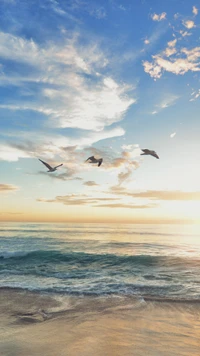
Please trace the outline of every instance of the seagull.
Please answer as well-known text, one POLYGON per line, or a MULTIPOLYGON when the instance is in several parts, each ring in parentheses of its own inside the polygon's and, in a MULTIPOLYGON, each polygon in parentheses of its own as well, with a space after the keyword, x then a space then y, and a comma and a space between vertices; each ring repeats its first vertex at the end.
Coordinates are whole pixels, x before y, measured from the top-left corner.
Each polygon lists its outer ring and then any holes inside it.
POLYGON ((89 163, 98 163, 98 167, 102 164, 103 160, 103 158, 97 159, 93 156, 89 157, 85 162, 90 161, 89 163))
POLYGON ((64 164, 57 165, 59 166, 52 167, 47 163, 43 161, 40 159, 39 159, 49 170, 46 172, 52 172, 56 171, 58 167, 62 166, 64 164))
POLYGON ((159 159, 159 157, 155 151, 147 149, 142 149, 143 152, 145 152, 140 155, 151 155, 158 159, 159 159))

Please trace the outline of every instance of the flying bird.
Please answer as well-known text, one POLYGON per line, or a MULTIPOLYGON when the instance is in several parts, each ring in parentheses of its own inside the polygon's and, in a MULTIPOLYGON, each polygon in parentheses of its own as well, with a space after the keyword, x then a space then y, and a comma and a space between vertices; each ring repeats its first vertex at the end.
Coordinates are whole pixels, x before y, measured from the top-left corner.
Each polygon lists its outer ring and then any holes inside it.
POLYGON ((143 152, 145 152, 140 155, 151 155, 158 159, 159 159, 159 157, 155 151, 147 149, 142 149, 143 152))
POLYGON ((103 160, 103 158, 97 159, 93 156, 92 156, 88 158, 85 162, 89 161, 89 163, 98 163, 98 167, 102 164, 103 160))
POLYGON ((64 164, 57 165, 59 166, 52 167, 47 163, 43 161, 40 159, 39 159, 49 170, 46 172, 52 172, 56 171, 58 167, 62 166, 64 164))

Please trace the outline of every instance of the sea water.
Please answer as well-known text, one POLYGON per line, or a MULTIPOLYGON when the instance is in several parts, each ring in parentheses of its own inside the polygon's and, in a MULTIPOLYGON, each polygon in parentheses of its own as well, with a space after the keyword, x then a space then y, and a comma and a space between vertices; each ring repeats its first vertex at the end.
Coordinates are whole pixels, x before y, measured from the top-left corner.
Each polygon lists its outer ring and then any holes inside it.
POLYGON ((80 296, 133 296, 140 299, 187 301, 195 302, 200 301, 200 227, 188 225, 149 225, 79 224, 36 224, 2 223, 0 227, 0 287, 9 287, 41 292, 80 296))

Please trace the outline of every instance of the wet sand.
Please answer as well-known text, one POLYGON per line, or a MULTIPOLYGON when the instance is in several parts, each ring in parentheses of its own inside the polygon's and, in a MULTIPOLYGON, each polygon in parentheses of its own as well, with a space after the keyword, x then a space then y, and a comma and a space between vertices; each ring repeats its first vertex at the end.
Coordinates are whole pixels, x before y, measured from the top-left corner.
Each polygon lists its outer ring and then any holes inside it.
POLYGON ((179 303, 155 301, 145 301, 132 298, 109 297, 105 298, 81 297, 71 297, 51 295, 44 295, 37 293, 4 288, 0 290, 0 356, 7 356, 94 356, 121 356, 132 355, 137 356, 141 355, 156 356, 200 356, 200 303, 179 303))

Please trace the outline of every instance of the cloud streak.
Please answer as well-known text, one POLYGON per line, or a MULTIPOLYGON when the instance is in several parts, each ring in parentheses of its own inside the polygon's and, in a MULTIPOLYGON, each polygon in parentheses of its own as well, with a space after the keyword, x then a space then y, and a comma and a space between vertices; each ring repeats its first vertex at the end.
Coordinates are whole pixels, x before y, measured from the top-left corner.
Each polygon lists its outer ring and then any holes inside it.
POLYGON ((158 205, 154 204, 141 204, 143 205, 135 204, 128 204, 121 202, 119 202, 115 203, 116 200, 121 200, 118 198, 106 198, 90 197, 86 195, 67 195, 65 196, 58 196, 54 199, 45 199, 41 198, 37 199, 38 202, 53 203, 61 203, 68 206, 80 206, 84 205, 85 206, 87 205, 92 206, 98 208, 119 208, 138 209, 145 209, 154 208, 158 205), (101 203, 104 202, 103 204, 101 203))
POLYGON ((158 205, 152 204, 140 205, 128 204, 118 203, 116 204, 106 204, 98 205, 98 207, 109 208, 119 208, 136 209, 147 209, 154 208, 158 205))
POLYGON ((0 184, 0 193, 5 193, 17 191, 17 190, 20 188, 16 186, 11 184, 0 184))
POLYGON ((129 196, 136 198, 143 198, 153 200, 182 201, 200 201, 200 192, 198 191, 190 192, 178 191, 159 191, 151 190, 139 192, 130 192, 122 190, 122 192, 118 191, 118 194, 129 196))
POLYGON ((89 187, 98 186, 100 185, 93 181, 87 181, 82 184, 89 187))
POLYGON ((55 203, 61 203, 68 206, 73 206, 87 205, 98 206, 97 204, 102 201, 113 201, 120 200, 117 198, 109 198, 89 197, 88 195, 80 194, 81 195, 75 194, 70 194, 72 195, 58 196, 54 199, 45 199, 41 198, 37 199, 38 202, 55 203))

